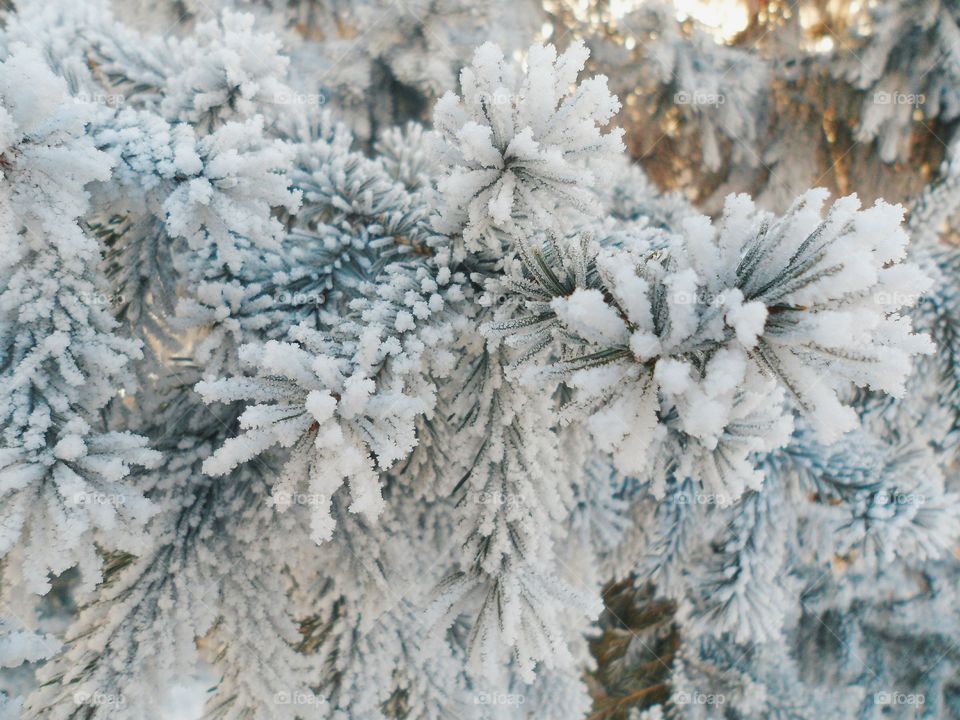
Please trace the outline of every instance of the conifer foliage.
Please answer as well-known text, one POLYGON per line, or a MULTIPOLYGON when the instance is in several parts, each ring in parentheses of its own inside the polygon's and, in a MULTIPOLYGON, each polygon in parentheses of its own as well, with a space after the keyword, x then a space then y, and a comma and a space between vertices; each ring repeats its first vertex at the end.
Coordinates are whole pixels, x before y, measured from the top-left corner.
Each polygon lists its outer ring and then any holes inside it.
MULTIPOLYGON (((398 28, 377 27, 378 3, 356 3, 369 65, 344 75, 317 68, 315 50, 331 63, 340 42, 294 40, 294 30, 340 17, 334 3, 226 2, 207 18, 190 2, 176 31, 134 30, 104 4, 53 1, 5 10, 0 41, 0 667, 14 668, 0 695, 1 718, 157 718, 170 706, 173 688, 204 686, 203 717, 369 719, 874 717, 902 697, 922 697, 937 718, 960 712, 960 696, 950 680, 960 633, 955 601, 960 496, 950 473, 958 425, 957 256, 938 233, 960 204, 950 161, 907 214, 903 206, 810 188, 776 211, 733 191, 710 217, 677 195, 661 194, 626 154, 618 101, 582 39, 511 47, 524 24, 502 29, 506 48, 478 37, 475 24, 506 9, 495 3, 468 13, 458 2, 396 4, 398 28), (342 93, 378 93, 377 72, 405 86, 393 99, 431 100, 423 121, 384 127, 342 93), (423 33, 418 42, 394 36, 409 26, 423 33)), ((666 24, 660 43, 726 67, 735 52, 688 39, 659 4, 642 21, 666 24)), ((951 74, 923 81, 953 118, 951 74)), ((942 40, 951 11, 921 25, 942 40)), ((866 88, 886 81, 847 69, 851 82, 866 88)), ((706 165, 719 168, 721 156, 714 127, 706 165)), ((759 80, 741 112, 755 113, 759 80)), ((887 137, 875 117, 864 136, 887 137)))

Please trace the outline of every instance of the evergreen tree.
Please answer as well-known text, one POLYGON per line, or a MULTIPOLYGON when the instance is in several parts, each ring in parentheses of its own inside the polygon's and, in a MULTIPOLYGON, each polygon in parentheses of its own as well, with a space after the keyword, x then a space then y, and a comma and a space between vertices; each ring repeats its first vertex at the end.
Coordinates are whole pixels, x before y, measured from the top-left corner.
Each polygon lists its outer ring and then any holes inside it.
POLYGON ((960 717, 957 587, 960 504, 955 469, 960 410, 959 257, 949 238, 960 203, 955 155, 957 14, 950 2, 883 2, 838 10, 815 1, 746 8, 743 28, 724 41, 668 4, 407 2, 227 0, 146 5, 22 1, 3 11, 0 27, 0 666, 0 718, 158 718, 176 686, 205 686, 204 718, 284 718, 871 718, 916 711, 929 717, 960 717), (881 168, 856 196, 850 161, 881 168), (826 141, 833 166, 821 174, 817 149, 826 141), (884 186, 895 161, 914 171, 884 186))

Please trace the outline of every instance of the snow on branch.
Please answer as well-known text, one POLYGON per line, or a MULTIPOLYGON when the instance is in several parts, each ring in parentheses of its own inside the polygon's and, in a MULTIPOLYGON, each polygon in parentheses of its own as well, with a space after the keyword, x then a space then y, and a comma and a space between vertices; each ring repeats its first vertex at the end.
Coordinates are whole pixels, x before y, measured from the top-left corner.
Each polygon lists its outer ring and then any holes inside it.
POLYGON ((478 48, 472 64, 461 72, 462 99, 449 92, 438 101, 433 120, 442 140, 438 151, 449 172, 438 184, 443 200, 438 228, 445 233, 462 233, 469 250, 485 247, 500 253, 500 240, 495 232, 557 221, 553 216, 573 211, 594 214, 600 210, 590 189, 597 181, 591 170, 622 151, 622 129, 602 134, 601 129, 620 108, 620 102, 607 91, 606 78, 600 76, 575 84, 589 53, 582 44, 575 44, 558 57, 553 45, 530 47, 526 72, 521 74, 492 42, 478 48))
POLYGON ((0 557, 15 551, 30 590, 41 594, 49 589, 48 572, 58 574, 79 563, 88 588, 99 580, 99 560, 95 542, 135 550, 143 546, 142 527, 153 512, 150 502, 123 481, 133 465, 152 465, 159 455, 146 447, 147 439, 127 432, 103 432, 101 413, 130 378, 129 364, 141 357, 139 343, 115 335, 116 324, 102 301, 108 293, 99 274, 100 255, 95 241, 84 233, 76 219, 87 210, 87 184, 109 178, 111 162, 85 133, 95 108, 68 98, 66 82, 52 73, 38 52, 19 44, 0 66, 0 166, 4 175, 0 196, 0 419, 0 500, 0 557))
POLYGON ((442 349, 452 341, 453 326, 448 305, 462 300, 462 276, 452 276, 445 266, 435 270, 431 262, 393 265, 369 301, 357 300, 354 305, 355 319, 328 333, 302 326, 292 329, 289 342, 270 341, 261 346, 251 345, 241 351, 242 360, 257 371, 256 377, 240 377, 200 383, 197 388, 206 401, 252 401, 239 420, 244 433, 229 441, 204 464, 206 472, 220 475, 276 445, 292 449, 277 488, 290 493, 305 485, 323 500, 314 516, 313 536, 318 542, 330 538, 336 520, 328 513, 334 495, 346 479, 350 484, 353 511, 376 517, 383 507, 378 473, 387 470, 409 453, 416 443, 414 420, 433 408, 435 393, 431 372, 441 376, 450 370, 452 357, 442 349))
POLYGON ((916 301, 929 282, 916 266, 903 262, 908 237, 900 227, 902 209, 882 203, 863 211, 855 197, 841 199, 822 217, 823 191, 811 191, 780 218, 758 211, 746 196, 730 196, 716 226, 704 217, 686 219, 675 235, 647 229, 630 238, 591 240, 588 236, 518 239, 519 251, 504 276, 487 279, 486 298, 508 296, 485 331, 517 348, 531 384, 553 374, 578 390, 567 420, 582 411, 599 447, 612 451, 622 471, 642 474, 670 429, 680 431, 686 473, 736 497, 760 481, 747 458, 783 445, 791 428, 784 401, 808 417, 823 439, 833 440, 856 425, 856 413, 840 399, 851 384, 899 395, 915 355, 933 351, 927 336, 912 333, 910 320, 898 312, 916 301))
MULTIPOLYGON (((799 622, 788 601, 806 581, 792 567, 817 567, 839 555, 863 572, 891 562, 946 562, 958 532, 957 493, 947 472, 927 472, 941 437, 910 443, 882 396, 902 397, 917 358, 935 349, 911 318, 946 345, 934 362, 952 364, 955 283, 913 311, 932 280, 955 274, 956 257, 925 248, 909 263, 901 207, 808 191, 778 216, 733 193, 714 219, 697 214, 680 195, 662 195, 623 155, 622 130, 608 127, 621 106, 602 76, 579 80, 589 55, 578 41, 564 51, 535 44, 518 63, 490 42, 480 47, 460 75, 460 91, 436 102, 433 131, 412 125, 359 148, 332 114, 282 101, 311 58, 287 61, 278 36, 257 32, 253 17, 227 12, 172 39, 128 32, 102 8, 72 12, 55 3, 0 32, 0 244, 0 551, 5 577, 44 594, 53 575, 80 565, 86 604, 25 708, 36 715, 103 714, 92 702, 72 703, 76 691, 122 692, 151 680, 164 688, 207 656, 220 677, 207 709, 215 717, 295 717, 302 710, 272 695, 299 691, 335 715, 492 718, 474 699, 483 683, 543 700, 532 713, 551 717, 585 709, 589 623, 602 613, 605 575, 630 573, 668 599, 685 644, 670 672, 676 691, 701 681, 703 658, 728 668, 743 702, 769 674, 749 665, 799 622), (119 106, 92 106, 75 98, 98 88, 119 93, 119 106), (769 641, 743 663, 725 656, 747 641, 769 641), (37 32, 44 53, 13 42, 37 32), (83 28, 69 49, 61 35, 83 28), (111 318, 109 295, 122 297, 111 318)), ((744 56, 675 30, 648 51, 661 54, 658 86, 704 84, 739 98, 714 119, 702 108, 707 165, 721 161, 720 137, 756 136, 761 62, 742 78, 717 76, 744 56)), ((920 394, 941 397, 947 423, 955 432, 956 372, 943 372, 920 394)), ((915 222, 939 226, 955 206, 947 183, 915 222)), ((11 635, 27 660, 55 652, 44 640, 11 635)), ((157 693, 140 692, 129 712, 149 712, 157 693)), ((662 7, 651 20, 674 23, 662 7)))

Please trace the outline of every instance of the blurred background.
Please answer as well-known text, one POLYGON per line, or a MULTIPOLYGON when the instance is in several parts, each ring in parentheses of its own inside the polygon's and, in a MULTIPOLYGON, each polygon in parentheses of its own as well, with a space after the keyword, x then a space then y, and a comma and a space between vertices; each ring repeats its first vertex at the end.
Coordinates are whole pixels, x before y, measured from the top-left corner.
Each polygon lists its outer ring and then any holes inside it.
POLYGON ((592 51, 589 72, 606 74, 624 106, 614 122, 626 129, 629 150, 659 188, 679 191, 707 212, 715 212, 728 192, 750 192, 763 206, 780 211, 799 191, 822 185, 837 194, 858 193, 866 205, 878 197, 907 203, 937 174, 951 144, 960 108, 960 31, 957 26, 958 3, 935 0, 494 0, 479 3, 448 0, 184 0, 173 2, 126 0, 114 5, 122 20, 155 31, 165 23, 173 34, 216 16, 225 7, 247 10, 260 17, 260 30, 272 29, 285 39, 303 80, 303 92, 318 92, 334 112, 349 122, 361 140, 373 138, 382 128, 411 120, 428 121, 435 98, 456 87, 457 74, 479 44, 490 39, 521 57, 531 42, 551 41, 561 49, 575 39, 583 39, 592 51))

